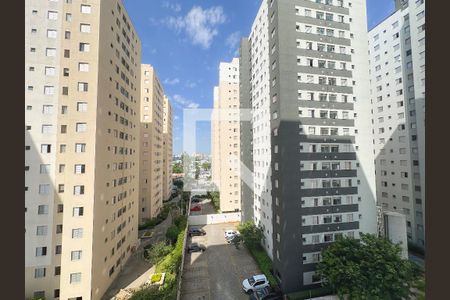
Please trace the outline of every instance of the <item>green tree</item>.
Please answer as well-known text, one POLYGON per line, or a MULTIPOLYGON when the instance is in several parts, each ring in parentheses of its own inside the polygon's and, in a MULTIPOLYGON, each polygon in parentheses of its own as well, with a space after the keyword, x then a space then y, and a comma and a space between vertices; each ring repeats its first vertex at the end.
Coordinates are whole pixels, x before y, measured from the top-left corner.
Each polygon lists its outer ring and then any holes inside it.
POLYGON ((401 250, 400 246, 392 243, 387 239, 370 234, 360 234, 361 240, 352 239, 347 237, 338 238, 338 240, 327 248, 322 251, 322 260, 318 266, 318 274, 322 277, 324 285, 331 288, 336 291, 340 299, 344 299, 344 295, 348 295, 350 299, 391 300, 404 299, 408 299, 410 293, 410 289, 419 274, 417 267, 414 263, 401 258, 401 250))
POLYGON ((209 162, 205 162, 202 164, 202 168, 205 170, 209 170, 211 167, 211 163, 209 162))
POLYGON ((241 224, 237 227, 244 242, 246 244, 251 248, 256 248, 254 247, 260 246, 261 242, 264 237, 264 235, 262 229, 256 226, 253 222, 254 221, 248 221, 246 222, 241 224))
POLYGON ((157 263, 164 257, 172 251, 172 246, 168 245, 163 241, 155 244, 149 249, 146 250, 149 262, 154 265, 157 263))
POLYGON ((166 232, 166 238, 169 240, 171 244, 173 244, 177 241, 178 233, 179 235, 179 230, 177 226, 175 225, 173 225, 169 227, 166 232))
POLYGON ((183 173, 183 167, 182 163, 178 162, 174 164, 172 168, 173 173, 183 173))

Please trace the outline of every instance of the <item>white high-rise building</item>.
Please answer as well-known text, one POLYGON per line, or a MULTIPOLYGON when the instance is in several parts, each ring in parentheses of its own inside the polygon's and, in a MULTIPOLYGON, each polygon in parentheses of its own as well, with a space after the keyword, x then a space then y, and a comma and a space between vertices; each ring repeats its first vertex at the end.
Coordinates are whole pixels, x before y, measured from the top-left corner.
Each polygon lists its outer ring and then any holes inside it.
POLYGON ((240 155, 240 135, 239 110, 239 59, 235 58, 229 63, 221 62, 219 66, 219 85, 214 88, 214 104, 212 116, 212 126, 211 130, 212 138, 212 179, 219 189, 220 195, 220 211, 225 212, 237 211, 241 210, 240 155))
POLYGON ((404 214, 406 219, 408 242, 424 248, 425 238, 425 110, 425 7, 424 0, 396 1, 396 11, 369 31, 370 68, 373 138, 377 184, 377 202, 384 209, 404 214))
POLYGON ((256 224, 262 227, 265 237, 263 245, 268 254, 273 260, 273 271, 283 291, 288 293, 320 286, 320 279, 315 272, 316 265, 320 260, 320 251, 339 236, 344 235, 357 238, 360 232, 377 233, 374 158, 372 140, 371 108, 369 90, 368 44, 365 1, 327 0, 264 0, 254 21, 248 40, 241 41, 240 76, 242 90, 240 97, 241 108, 252 107, 251 133, 241 130, 241 148, 251 148, 251 155, 240 154, 245 162, 251 158, 254 175, 253 199, 242 199, 253 203, 243 203, 243 215, 252 217, 256 224), (245 136, 252 136, 251 140, 246 141, 245 136))

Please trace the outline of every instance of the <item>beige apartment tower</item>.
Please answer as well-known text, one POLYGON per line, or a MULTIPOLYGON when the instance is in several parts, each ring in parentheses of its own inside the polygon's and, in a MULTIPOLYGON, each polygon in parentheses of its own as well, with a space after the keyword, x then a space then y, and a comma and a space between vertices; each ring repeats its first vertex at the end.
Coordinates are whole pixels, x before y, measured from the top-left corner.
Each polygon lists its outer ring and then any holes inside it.
POLYGON ((211 123, 212 143, 212 179, 218 188, 220 193, 220 210, 223 212, 240 211, 241 207, 240 176, 240 142, 239 138, 240 134, 239 111, 239 58, 233 58, 232 62, 228 63, 221 62, 219 68, 219 85, 214 88, 214 104, 211 123))
POLYGON ((166 95, 164 98, 164 105, 163 128, 163 145, 164 149, 163 168, 163 193, 164 200, 168 200, 171 196, 172 184, 172 157, 173 153, 172 130, 172 108, 169 100, 166 95))
POLYGON ((156 217, 162 208, 164 198, 163 183, 163 162, 164 156, 163 137, 164 91, 157 75, 153 67, 147 64, 141 64, 141 109, 140 113, 141 121, 140 141, 141 145, 140 158, 139 217, 139 222, 142 223, 151 218, 156 217))
POLYGON ((139 38, 121 1, 41 1, 31 0, 25 2, 25 68, 25 120, 26 124, 25 139, 25 297, 44 297, 48 299, 100 299, 138 244, 137 228, 138 220, 139 116, 140 68, 141 46, 139 38))

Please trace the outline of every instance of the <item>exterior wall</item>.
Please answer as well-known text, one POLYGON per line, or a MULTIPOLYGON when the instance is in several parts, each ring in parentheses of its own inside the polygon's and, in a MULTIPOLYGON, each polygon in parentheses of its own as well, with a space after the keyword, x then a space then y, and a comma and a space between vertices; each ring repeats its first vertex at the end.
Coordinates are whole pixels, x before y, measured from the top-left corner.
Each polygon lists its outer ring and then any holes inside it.
POLYGON ((231 63, 227 63, 221 62, 219 69, 219 86, 215 90, 215 94, 217 101, 215 101, 216 107, 213 114, 213 135, 212 139, 214 146, 212 159, 214 167, 213 173, 220 192, 220 211, 225 212, 238 211, 241 209, 240 196, 240 162, 239 119, 239 60, 235 57, 231 63), (236 117, 237 120, 227 121, 227 118, 236 117))
MULTIPOLYGON (((240 93, 239 97, 241 113, 241 118, 246 115, 245 111, 251 110, 251 105, 250 78, 251 78, 249 61, 250 57, 250 53, 249 42, 247 38, 242 38, 240 46, 239 75, 239 89, 240 93)), ((253 137, 252 130, 252 122, 246 118, 242 121, 240 121, 240 158, 241 164, 247 168, 250 173, 253 173, 253 152, 252 141, 253 137)), ((241 167, 241 201, 242 221, 245 222, 253 220, 253 201, 254 197, 253 192, 253 181, 249 182, 245 182, 243 179, 245 175, 245 168, 241 167)), ((254 176, 248 176, 252 178, 254 176)))
POLYGON ((218 187, 220 186, 220 162, 219 133, 218 111, 219 105, 218 92, 218 88, 216 85, 213 92, 213 109, 211 119, 211 132, 212 136, 211 141, 211 151, 212 155, 211 162, 212 182, 218 187))
POLYGON ((72 299, 79 296, 85 299, 100 299, 118 273, 113 271, 125 263, 137 242, 137 181, 138 119, 139 73, 141 49, 139 39, 121 2, 104 1, 99 3, 52 1, 29 1, 26 5, 26 25, 27 33, 36 28, 36 40, 27 37, 28 46, 37 48, 35 53, 26 54, 26 85, 35 84, 36 95, 30 93, 26 97, 27 112, 26 123, 32 122, 36 130, 42 124, 53 125, 51 133, 44 137, 34 131, 26 133, 26 142, 31 148, 25 152, 27 165, 35 172, 26 175, 26 184, 36 196, 39 183, 49 183, 51 188, 48 196, 35 199, 26 194, 26 297, 33 297, 37 291, 44 291, 46 298, 72 299), (48 225, 46 240, 32 237, 36 233, 35 222, 48 225), (47 255, 35 259, 35 246, 47 246, 47 255), (43 155, 37 153, 43 143, 52 144, 52 153, 43 155), (35 175, 42 163, 49 164, 50 172, 46 175, 35 175), (48 206, 48 214, 36 217, 40 201, 48 206), (34 278, 35 267, 46 267, 45 278, 34 278), (54 95, 42 97, 44 86, 55 86, 54 95), (55 58, 44 57, 46 47, 56 48, 55 58), (46 40, 47 28, 56 30, 56 38, 46 40), (45 74, 44 66, 55 67, 54 77, 45 74), (48 11, 57 11, 57 20, 48 21, 48 11), (54 105, 51 113, 42 115, 44 105, 54 105), (81 251, 80 259, 72 260, 72 251, 81 251), (81 51, 80 43, 89 43, 89 51, 81 51), (72 236, 73 229, 83 229, 78 238, 72 236), (82 24, 89 25, 90 31, 81 32, 82 24), (70 280, 80 273, 80 282, 70 280), (87 83, 86 91, 80 88, 80 83, 87 83), (124 168, 116 172, 116 167, 120 162, 124 168), (83 193, 76 194, 79 186, 83 187, 83 193), (120 223, 120 230, 115 231, 120 223))
POLYGON ((273 259, 273 231, 272 208, 272 184, 271 180, 272 168, 271 162, 272 156, 271 142, 270 113, 270 94, 269 90, 270 84, 269 54, 268 1, 263 1, 260 7, 251 30, 249 38, 249 59, 248 64, 250 67, 251 100, 250 100, 252 112, 252 125, 253 169, 254 176, 253 181, 253 209, 254 223, 262 227, 265 237, 263 245, 268 255, 273 259))
POLYGON ((54 269, 61 264, 61 255, 55 253, 55 246, 61 244, 61 234, 55 234, 56 224, 62 224, 62 217, 57 212, 57 203, 60 203, 55 183, 56 169, 57 128, 58 101, 60 88, 59 79, 61 48, 62 2, 38 1, 26 1, 25 7, 25 125, 30 127, 25 130, 25 164, 26 168, 25 175, 25 280, 25 296, 29 298, 44 292, 46 296, 54 295, 55 290, 59 290, 59 282, 60 276, 55 276, 54 269), (45 277, 35 279, 35 272, 36 268, 45 268, 45 277), (47 247, 47 254, 43 256, 36 256, 36 247, 47 247), (54 95, 48 95, 44 94, 44 86, 54 86, 54 95), (51 144, 51 153, 42 153, 41 148, 42 144, 51 144), (46 48, 53 48, 57 49, 54 57, 46 57, 46 48), (37 226, 46 226, 46 234, 37 236, 37 226), (44 67, 55 67, 55 75, 46 75, 44 67), (58 15, 57 20, 49 20, 48 11, 55 11, 58 15), (47 37, 47 29, 57 30, 56 38, 47 37), (39 185, 48 185, 48 193, 39 193, 39 185), (46 134, 42 130, 42 125, 52 125, 52 130, 46 134), (46 207, 45 213, 39 214, 39 206, 46 207), (41 166, 49 166, 46 172, 41 171, 41 166), (49 111, 44 110, 44 105, 49 107, 49 111), (30 50, 34 48, 34 53, 30 50))
POLYGON ((408 242, 424 247, 424 224, 425 186, 424 182, 425 154, 424 143, 425 139, 424 108, 425 99, 424 95, 425 63, 424 54, 425 32, 422 28, 425 18, 418 18, 418 14, 424 10, 424 4, 408 1, 405 5, 372 29, 369 34, 371 85, 372 121, 376 160, 375 164, 377 177, 377 198, 379 205, 385 209, 405 214, 406 219, 408 242))
POLYGON ((164 100, 164 116, 163 123, 164 121, 163 137, 164 135, 163 142, 164 146, 163 177, 164 175, 163 182, 163 190, 164 196, 163 194, 164 200, 169 199, 171 195, 172 185, 172 128, 172 108, 169 100, 165 95, 164 100))
POLYGON ((315 274, 315 267, 320 258, 316 255, 339 235, 347 235, 358 239, 360 232, 376 233, 375 184, 373 164, 373 147, 368 140, 371 131, 368 86, 367 42, 365 1, 353 1, 351 6, 344 0, 341 6, 339 1, 267 0, 263 2, 253 25, 249 40, 250 49, 251 99, 253 114, 253 143, 254 193, 254 221, 263 228, 266 235, 265 249, 273 259, 274 272, 284 292, 288 293, 320 286, 320 280, 315 274), (322 27, 325 33, 318 32, 322 27))
POLYGON ((406 228, 406 219, 404 214, 387 211, 383 212, 384 230, 383 234, 387 238, 394 244, 400 244, 402 251, 401 255, 403 259, 408 259, 407 235, 406 228))
POLYGON ((139 216, 139 222, 142 223, 151 218, 156 217, 162 208, 162 204, 164 195, 163 177, 164 141, 163 129, 164 97, 164 92, 153 66, 144 64, 141 67, 141 105, 140 109, 141 119, 141 127, 140 134, 141 144, 140 161, 139 216))
POLYGON ((188 224, 193 226, 197 225, 214 224, 227 223, 231 223, 240 222, 241 220, 241 215, 240 211, 235 213, 231 213, 213 214, 201 215, 189 216, 188 219, 188 224))

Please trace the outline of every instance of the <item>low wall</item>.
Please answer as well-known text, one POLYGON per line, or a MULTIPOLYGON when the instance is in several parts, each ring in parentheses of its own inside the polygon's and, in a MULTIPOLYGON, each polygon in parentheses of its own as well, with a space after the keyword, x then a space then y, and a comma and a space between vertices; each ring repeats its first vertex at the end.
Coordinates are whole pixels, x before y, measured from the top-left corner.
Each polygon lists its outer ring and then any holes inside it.
POLYGON ((188 225, 197 225, 216 224, 221 223, 240 222, 241 220, 241 215, 240 211, 235 213, 231 213, 213 214, 201 215, 189 216, 188 219, 188 225))

